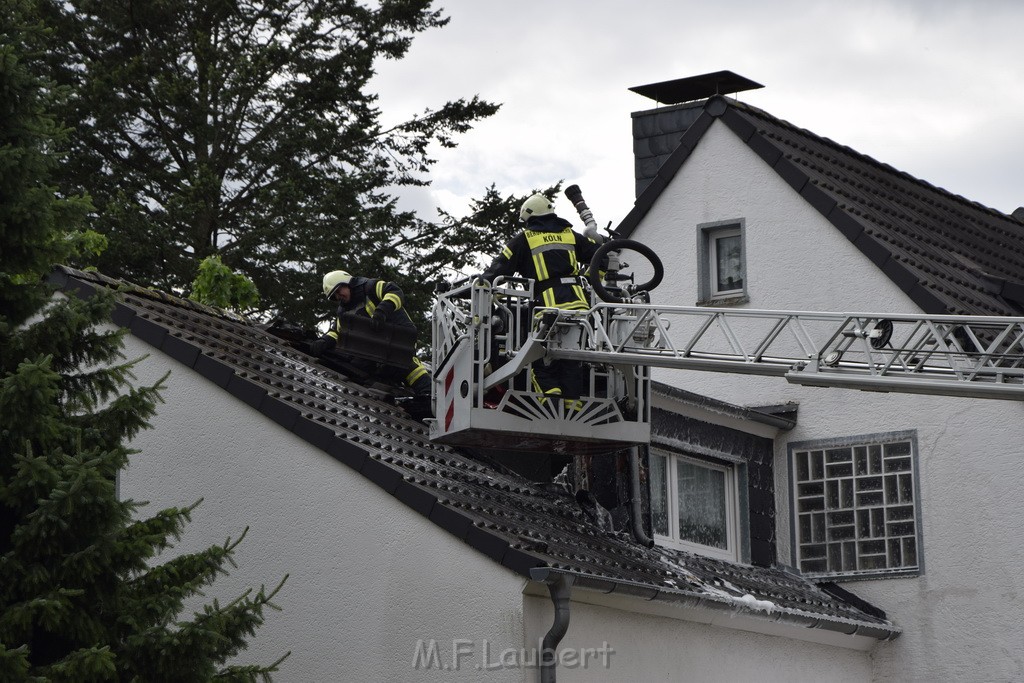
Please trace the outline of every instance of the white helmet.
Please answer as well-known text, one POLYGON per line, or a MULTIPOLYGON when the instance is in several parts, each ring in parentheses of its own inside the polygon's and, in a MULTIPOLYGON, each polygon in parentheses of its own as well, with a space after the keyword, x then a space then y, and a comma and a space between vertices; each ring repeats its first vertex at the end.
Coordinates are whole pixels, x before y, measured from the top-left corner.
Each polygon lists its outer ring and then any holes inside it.
POLYGON ((331 299, 341 285, 349 284, 353 277, 347 272, 338 270, 332 271, 326 274, 323 279, 323 287, 324 293, 327 299, 331 299))
POLYGON ((520 220, 525 222, 531 217, 545 215, 554 213, 554 205, 545 195, 538 193, 528 198, 522 205, 520 216, 520 220))

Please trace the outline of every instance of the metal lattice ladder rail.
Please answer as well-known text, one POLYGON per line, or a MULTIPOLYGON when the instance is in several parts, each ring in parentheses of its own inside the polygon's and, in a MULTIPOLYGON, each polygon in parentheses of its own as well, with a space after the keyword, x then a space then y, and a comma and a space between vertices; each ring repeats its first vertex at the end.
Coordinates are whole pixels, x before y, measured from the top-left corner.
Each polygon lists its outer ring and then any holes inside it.
POLYGON ((430 438, 453 444, 486 447, 499 443, 512 449, 572 452, 605 452, 650 440, 650 368, 655 367, 784 377, 792 383, 814 386, 1024 401, 1024 317, 941 316, 779 311, 662 306, 643 303, 598 303, 585 312, 532 308, 532 282, 464 285, 438 296, 433 311, 434 420, 430 424, 430 438), (528 380, 531 364, 553 359, 581 360, 588 372, 588 385, 580 399, 583 408, 570 411, 562 401, 547 401, 533 390, 528 380))
POLYGON ((642 365, 694 370, 780 376, 793 383, 813 386, 1014 400, 1024 400, 1024 317, 943 316, 854 313, 800 312, 601 303, 585 315, 590 342, 578 347, 561 346, 553 339, 546 347, 552 357, 572 358, 589 362, 642 365))

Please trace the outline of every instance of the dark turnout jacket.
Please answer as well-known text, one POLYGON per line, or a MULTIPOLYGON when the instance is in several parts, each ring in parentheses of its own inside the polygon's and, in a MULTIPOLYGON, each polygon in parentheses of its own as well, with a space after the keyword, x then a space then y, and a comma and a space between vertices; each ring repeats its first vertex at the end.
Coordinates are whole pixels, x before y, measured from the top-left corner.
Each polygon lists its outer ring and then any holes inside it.
POLYGON ((352 314, 371 318, 378 309, 384 312, 389 323, 395 324, 416 329, 404 305, 404 293, 394 282, 355 276, 349 283, 351 294, 348 304, 339 304, 336 317, 327 335, 338 340, 342 316, 346 314, 352 314))
POLYGON ((581 285, 580 276, 585 273, 598 247, 594 241, 572 230, 571 222, 552 214, 529 218, 525 229, 512 238, 481 276, 490 281, 499 276, 510 276, 516 274, 536 280, 534 291, 535 299, 543 306, 575 310, 584 310, 589 308, 585 293, 581 285))
MULTIPOLYGON (((341 336, 345 316, 349 314, 373 319, 375 313, 383 312, 388 323, 411 328, 415 334, 416 328, 404 306, 404 295, 401 289, 393 282, 356 276, 349 283, 351 294, 348 303, 339 304, 335 318, 329 331, 313 344, 315 355, 335 347, 341 336)), ((404 381, 416 394, 429 397, 430 391, 430 379, 427 369, 415 356, 411 356, 407 367, 401 369, 391 368, 382 368, 377 371, 383 378, 392 381, 404 381)), ((357 361, 365 365, 367 361, 357 361)))

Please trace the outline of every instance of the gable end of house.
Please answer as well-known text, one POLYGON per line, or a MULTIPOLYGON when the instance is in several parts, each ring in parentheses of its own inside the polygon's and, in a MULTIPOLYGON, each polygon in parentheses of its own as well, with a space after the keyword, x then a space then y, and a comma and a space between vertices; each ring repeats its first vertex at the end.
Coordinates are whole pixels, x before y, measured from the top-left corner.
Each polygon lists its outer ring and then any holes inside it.
POLYGON ((629 238, 679 171, 715 120, 719 120, 909 297, 926 314, 1020 315, 1024 310, 1015 286, 1024 267, 1024 230, 1018 220, 931 185, 844 146, 776 118, 760 110, 722 96, 712 96, 698 108, 695 103, 634 113, 634 136, 657 136, 663 156, 640 159, 641 141, 636 138, 638 195, 633 208, 615 229, 620 236, 629 238), (667 136, 688 119, 679 117, 682 110, 693 123, 677 134, 675 148, 668 151, 667 136), (651 176, 650 164, 660 160, 660 165, 651 176), (966 266, 963 257, 980 266, 966 266), (658 121, 669 116, 668 124, 658 121))

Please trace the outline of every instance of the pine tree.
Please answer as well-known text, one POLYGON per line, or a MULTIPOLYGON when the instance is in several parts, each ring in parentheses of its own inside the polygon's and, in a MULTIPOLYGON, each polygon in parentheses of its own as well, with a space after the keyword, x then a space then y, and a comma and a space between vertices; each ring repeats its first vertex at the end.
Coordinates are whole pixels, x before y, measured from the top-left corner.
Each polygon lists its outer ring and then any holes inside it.
POLYGON ((183 604, 225 570, 240 539, 155 565, 154 558, 177 539, 195 506, 166 509, 147 519, 137 520, 138 503, 118 499, 114 480, 132 452, 125 444, 146 425, 158 406, 161 386, 131 387, 132 362, 123 362, 121 333, 106 325, 113 304, 110 296, 56 298, 41 276, 90 240, 79 227, 90 205, 86 197, 61 197, 49 183, 63 132, 48 115, 61 91, 38 76, 49 35, 31 19, 31 0, 8 0, 0 17, 0 681, 209 681, 215 676, 238 681, 267 678, 277 665, 225 666, 260 625, 276 590, 251 592, 226 605, 209 604, 190 620, 181 618, 183 604))
POLYGON ((433 148, 455 146, 455 137, 499 108, 475 96, 446 102, 395 125, 386 125, 370 83, 378 60, 403 58, 417 33, 444 26, 448 20, 431 8, 432 0, 256 0, 250 3, 227 0, 50 0, 48 18, 58 32, 50 58, 55 80, 72 88, 74 94, 61 114, 75 129, 69 164, 62 168, 63 187, 88 190, 100 211, 95 225, 112 243, 97 265, 103 273, 188 296, 201 260, 216 253, 230 270, 248 277, 259 290, 264 311, 309 324, 322 310, 321 277, 338 268, 369 276, 399 279, 405 287, 430 279, 420 266, 424 256, 450 245, 462 252, 457 236, 396 207, 396 187, 425 185, 433 148))

